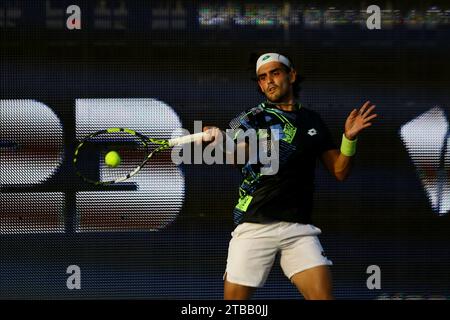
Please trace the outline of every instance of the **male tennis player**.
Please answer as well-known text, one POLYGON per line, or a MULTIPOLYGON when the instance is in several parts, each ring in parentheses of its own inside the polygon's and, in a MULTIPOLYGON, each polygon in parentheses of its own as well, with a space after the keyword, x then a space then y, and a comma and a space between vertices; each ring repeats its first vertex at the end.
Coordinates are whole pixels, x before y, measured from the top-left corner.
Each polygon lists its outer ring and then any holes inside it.
MULTIPOLYGON (((279 150, 279 171, 274 175, 262 175, 260 166, 248 163, 242 167, 243 180, 239 189, 240 198, 234 210, 234 218, 237 225, 233 232, 229 247, 226 271, 224 277, 224 299, 249 299, 256 288, 263 286, 273 264, 276 254, 280 252, 280 263, 284 273, 306 299, 333 299, 332 282, 329 267, 332 263, 325 255, 318 238, 321 230, 312 224, 311 215, 313 204, 313 182, 317 157, 338 181, 344 181, 350 172, 352 158, 355 153, 358 134, 371 125, 371 121, 378 115, 372 113, 375 107, 368 101, 363 104, 361 108, 351 111, 345 123, 345 127, 340 148, 336 146, 328 129, 318 113, 306 108, 296 101, 298 84, 298 77, 293 65, 287 57, 277 53, 267 53, 260 56, 256 64, 256 75, 259 88, 268 100, 245 112, 231 123, 234 128, 249 129, 267 129, 271 132, 278 132, 279 150)), ((218 128, 207 127, 211 135, 206 141, 216 139, 221 132, 218 128)))

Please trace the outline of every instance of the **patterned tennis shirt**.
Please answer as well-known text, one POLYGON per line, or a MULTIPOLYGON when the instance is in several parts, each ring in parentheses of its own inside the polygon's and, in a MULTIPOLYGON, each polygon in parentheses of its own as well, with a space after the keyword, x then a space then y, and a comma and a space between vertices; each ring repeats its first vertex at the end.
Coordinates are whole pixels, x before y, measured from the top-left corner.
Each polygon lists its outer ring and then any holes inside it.
MULTIPOLYGON (((230 128, 242 132, 249 129, 253 129, 257 132, 265 131, 270 138, 278 142, 279 167, 277 173, 269 175, 263 173, 261 163, 248 161, 241 169, 243 179, 239 189, 239 200, 233 212, 235 224, 239 224, 244 222, 265 223, 272 221, 282 221, 295 222, 307 224, 312 222, 311 216, 313 207, 314 180, 316 163, 321 154, 328 150, 337 148, 327 127, 318 113, 304 107, 300 104, 295 105, 295 111, 284 111, 271 104, 262 103, 257 106, 247 110, 235 118, 230 123, 230 128)), ((233 138, 238 139, 239 133, 233 138)))

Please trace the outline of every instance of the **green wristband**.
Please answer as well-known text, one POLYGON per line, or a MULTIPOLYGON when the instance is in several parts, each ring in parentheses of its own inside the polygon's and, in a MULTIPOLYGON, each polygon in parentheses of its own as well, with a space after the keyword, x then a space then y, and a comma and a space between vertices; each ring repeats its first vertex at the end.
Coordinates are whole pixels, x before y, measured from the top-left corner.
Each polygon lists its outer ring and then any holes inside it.
POLYGON ((343 155, 350 157, 354 155, 356 151, 356 144, 358 139, 350 140, 346 138, 345 134, 344 132, 342 139, 341 148, 340 150, 343 155))

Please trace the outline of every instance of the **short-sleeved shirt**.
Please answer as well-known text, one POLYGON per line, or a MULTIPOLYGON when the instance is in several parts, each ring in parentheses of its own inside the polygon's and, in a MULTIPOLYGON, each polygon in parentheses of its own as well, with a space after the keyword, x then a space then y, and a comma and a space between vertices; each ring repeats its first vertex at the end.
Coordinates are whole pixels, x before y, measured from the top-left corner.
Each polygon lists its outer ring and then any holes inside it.
POLYGON ((257 131, 261 129, 278 142, 279 166, 276 174, 263 174, 261 169, 266 165, 248 161, 241 169, 243 179, 239 189, 239 199, 234 211, 234 223, 239 224, 245 222, 263 223, 271 221, 283 221, 303 223, 312 223, 311 217, 313 206, 313 199, 315 168, 317 158, 324 152, 331 149, 337 149, 329 130, 318 113, 297 104, 294 111, 284 111, 271 104, 262 103, 257 106, 247 110, 235 118, 230 123, 230 128, 245 132, 248 128, 257 131))

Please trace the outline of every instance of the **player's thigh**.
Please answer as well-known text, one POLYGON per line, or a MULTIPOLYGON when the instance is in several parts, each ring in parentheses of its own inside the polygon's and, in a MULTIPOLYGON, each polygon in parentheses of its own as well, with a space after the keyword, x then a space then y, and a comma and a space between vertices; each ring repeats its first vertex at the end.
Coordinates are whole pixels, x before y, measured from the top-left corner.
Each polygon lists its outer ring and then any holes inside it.
POLYGON ((224 289, 224 299, 227 300, 247 300, 251 298, 256 288, 254 287, 246 286, 230 282, 226 280, 226 276, 227 274, 225 272, 224 289))
POLYGON ((332 265, 332 261, 327 258, 317 236, 311 236, 294 236, 284 241, 281 250, 281 256, 280 263, 284 273, 290 280, 293 275, 311 268, 323 265, 332 265))
POLYGON ((234 232, 231 240, 229 246, 226 270, 227 282, 247 287, 262 287, 266 280, 274 262, 276 254, 278 250, 278 240, 271 234, 276 233, 276 229, 270 226, 251 224, 245 224, 234 232))
POLYGON ((291 278, 292 282, 307 300, 322 300, 333 299, 332 290, 332 278, 330 270, 328 265, 320 265, 294 274, 291 278))
POLYGON ((282 246, 280 263, 284 273, 307 299, 326 299, 331 298, 332 283, 331 280, 331 274, 328 266, 332 265, 332 261, 327 258, 317 236, 299 236, 291 238, 284 242, 282 246))

